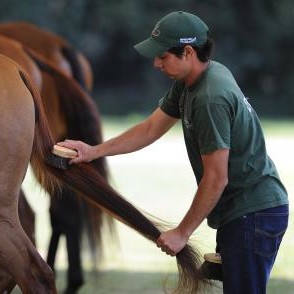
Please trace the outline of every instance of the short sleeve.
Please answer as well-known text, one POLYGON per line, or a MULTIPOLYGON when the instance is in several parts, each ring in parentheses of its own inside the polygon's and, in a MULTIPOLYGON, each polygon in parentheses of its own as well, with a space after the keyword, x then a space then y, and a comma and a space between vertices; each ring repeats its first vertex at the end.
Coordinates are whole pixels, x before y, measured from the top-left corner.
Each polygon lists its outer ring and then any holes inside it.
POLYGON ((229 106, 217 104, 208 103, 200 107, 194 114, 194 121, 195 133, 199 146, 201 154, 208 154, 215 151, 219 149, 230 149, 231 141, 231 116, 229 106))
POLYGON ((166 95, 159 100, 159 106, 163 112, 164 112, 170 116, 177 118, 181 117, 179 106, 179 101, 181 96, 184 89, 184 84, 181 82, 175 81, 172 86, 167 92, 166 95))

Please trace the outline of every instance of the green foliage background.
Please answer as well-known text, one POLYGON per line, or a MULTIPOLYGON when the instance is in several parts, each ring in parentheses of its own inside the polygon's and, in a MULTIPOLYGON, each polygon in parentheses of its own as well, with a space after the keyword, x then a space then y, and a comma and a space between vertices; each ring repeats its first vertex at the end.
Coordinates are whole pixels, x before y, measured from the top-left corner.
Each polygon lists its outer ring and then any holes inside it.
POLYGON ((149 0, 25 0, 1 0, 0 21, 27 20, 60 34, 66 38, 89 58, 94 68, 95 76, 95 86, 94 97, 103 114, 124 114, 138 112, 143 114, 151 111, 156 105, 158 100, 165 92, 170 82, 152 68, 152 61, 141 57, 133 50, 133 45, 141 41, 149 35, 155 23, 164 15, 175 10, 184 10, 194 13, 203 18, 210 28, 212 36, 216 43, 214 58, 228 66, 233 72, 245 94, 261 115, 266 116, 294 116, 294 76, 293 72, 294 62, 293 54, 294 48, 294 4, 292 0, 221 0, 171 0, 167 1, 149 0))

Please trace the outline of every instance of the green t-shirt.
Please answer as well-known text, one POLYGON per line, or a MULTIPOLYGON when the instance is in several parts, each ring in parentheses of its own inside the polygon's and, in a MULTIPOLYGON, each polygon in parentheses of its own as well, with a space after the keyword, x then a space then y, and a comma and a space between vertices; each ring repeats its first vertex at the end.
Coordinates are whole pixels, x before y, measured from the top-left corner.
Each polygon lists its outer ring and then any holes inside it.
POLYGON ((224 66, 212 60, 206 70, 191 87, 186 88, 183 82, 175 81, 172 87, 160 101, 159 106, 167 115, 182 119, 183 132, 189 159, 198 184, 203 176, 203 166, 201 155, 208 154, 219 149, 230 149, 228 168, 228 183, 217 205, 208 216, 208 224, 213 228, 217 228, 247 213, 286 204, 288 203, 287 192, 280 180, 274 164, 267 154, 263 133, 257 115, 238 86, 230 71, 224 66))

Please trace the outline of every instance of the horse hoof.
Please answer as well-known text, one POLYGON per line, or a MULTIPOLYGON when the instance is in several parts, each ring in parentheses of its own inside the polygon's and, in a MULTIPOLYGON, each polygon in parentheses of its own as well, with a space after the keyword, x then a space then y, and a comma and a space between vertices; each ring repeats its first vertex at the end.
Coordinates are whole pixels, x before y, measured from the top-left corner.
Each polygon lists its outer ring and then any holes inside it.
POLYGON ((63 294, 73 294, 77 293, 77 292, 81 286, 82 286, 84 282, 82 281, 78 281, 80 282, 73 282, 69 285, 68 286, 64 292, 63 294))

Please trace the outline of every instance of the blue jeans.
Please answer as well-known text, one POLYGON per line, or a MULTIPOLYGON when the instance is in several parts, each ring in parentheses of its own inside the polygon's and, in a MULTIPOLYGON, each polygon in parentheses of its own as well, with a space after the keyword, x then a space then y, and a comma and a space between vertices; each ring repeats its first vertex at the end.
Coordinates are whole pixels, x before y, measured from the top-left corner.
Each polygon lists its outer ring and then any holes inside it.
POLYGON ((223 288, 224 294, 261 294, 266 293, 266 286, 281 242, 284 234, 287 228, 289 211, 288 205, 285 205, 259 211, 245 215, 219 228, 217 232, 217 251, 221 253, 223 272, 223 288))

